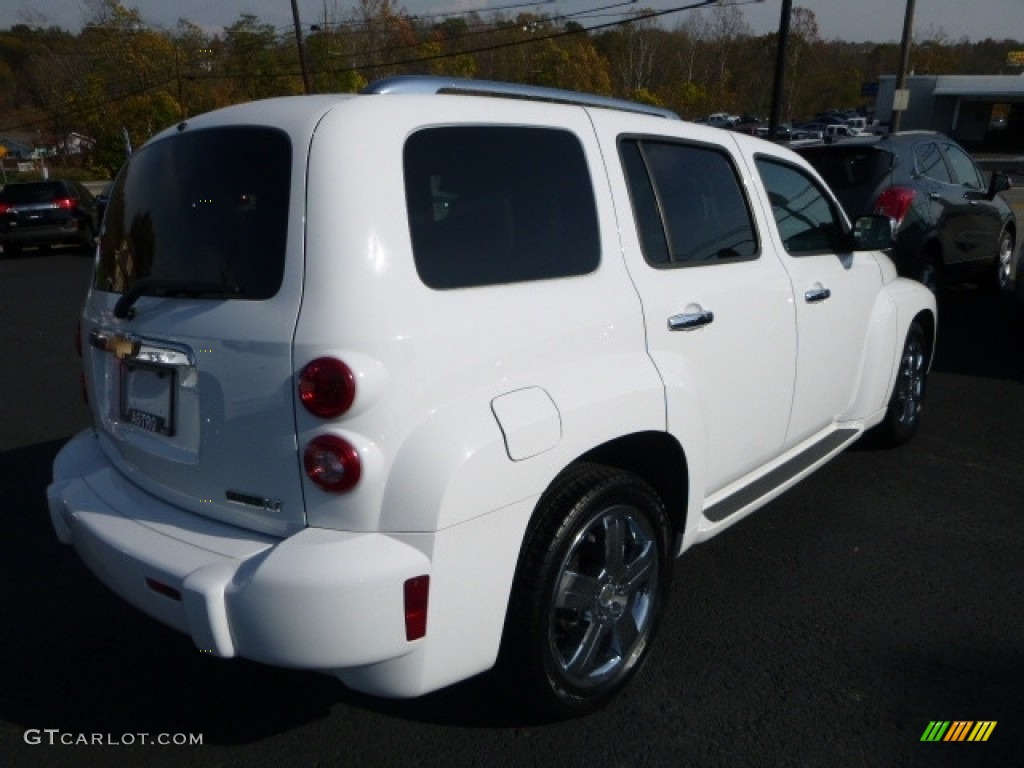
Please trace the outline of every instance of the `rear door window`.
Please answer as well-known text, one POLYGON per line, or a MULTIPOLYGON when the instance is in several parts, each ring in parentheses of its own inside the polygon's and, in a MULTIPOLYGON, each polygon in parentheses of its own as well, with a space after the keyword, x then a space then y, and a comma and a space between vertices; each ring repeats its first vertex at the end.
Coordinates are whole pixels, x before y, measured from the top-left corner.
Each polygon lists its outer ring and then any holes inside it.
POLYGON ((122 294, 142 280, 206 287, 195 295, 256 300, 271 298, 278 291, 284 271, 291 168, 291 143, 284 132, 264 127, 245 126, 188 131, 141 148, 119 173, 107 207, 93 287, 122 294), (222 295, 208 289, 222 285, 222 295))
POLYGON ((452 289, 584 275, 598 268, 600 243, 593 189, 581 143, 571 132, 558 129, 505 126, 454 126, 424 129, 410 136, 404 148, 404 181, 414 259, 420 279, 432 289, 452 289))
POLYGON ((953 170, 954 176, 954 182, 974 190, 982 190, 985 186, 983 178, 977 167, 968 155, 956 146, 946 144, 944 147, 945 153, 953 170))
POLYGON ((758 254, 758 243, 749 209, 738 176, 728 155, 717 148, 647 139, 628 139, 620 142, 620 150, 645 258, 650 265, 660 268, 721 264, 756 258, 758 254))
POLYGON ((937 144, 932 141, 916 146, 914 151, 916 163, 920 173, 929 178, 945 183, 952 183, 952 178, 937 144))

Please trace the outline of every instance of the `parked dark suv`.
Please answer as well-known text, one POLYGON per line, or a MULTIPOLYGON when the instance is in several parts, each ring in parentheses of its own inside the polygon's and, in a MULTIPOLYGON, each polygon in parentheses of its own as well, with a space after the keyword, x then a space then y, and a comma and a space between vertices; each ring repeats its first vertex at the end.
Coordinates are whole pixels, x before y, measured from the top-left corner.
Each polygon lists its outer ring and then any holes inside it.
POLYGON ((895 239, 892 257, 901 275, 917 279, 935 292, 941 284, 975 281, 992 288, 1006 288, 1009 282, 1016 241, 1016 225, 1012 209, 998 194, 1011 186, 1005 173, 994 172, 989 183, 964 149, 943 134, 917 131, 796 148, 825 178, 851 217, 870 212, 887 214, 894 222, 895 239))
POLYGON ((9 183, 0 190, 0 242, 5 256, 16 255, 26 246, 36 246, 43 249, 60 244, 76 245, 84 249, 92 249, 99 222, 95 198, 83 185, 66 179, 34 182, 9 183))

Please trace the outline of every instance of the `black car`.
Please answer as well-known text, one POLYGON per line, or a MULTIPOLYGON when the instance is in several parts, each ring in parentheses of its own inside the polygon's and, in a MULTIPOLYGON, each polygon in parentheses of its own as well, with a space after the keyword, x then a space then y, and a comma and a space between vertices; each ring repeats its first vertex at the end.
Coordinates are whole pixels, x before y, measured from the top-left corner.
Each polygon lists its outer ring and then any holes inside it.
POLYGON ((92 249, 99 222, 95 197, 79 182, 64 180, 47 180, 49 181, 9 183, 0 190, 0 245, 5 256, 17 255, 23 248, 34 246, 44 250, 53 245, 65 244, 77 246, 83 249, 92 249))
POLYGON ((954 141, 936 132, 914 131, 796 148, 828 182, 852 219, 863 213, 884 213, 892 219, 895 237, 892 258, 901 274, 918 280, 936 292, 941 284, 972 281, 993 288, 1008 288, 1016 242, 1016 222, 1011 208, 999 194, 1011 186, 1005 173, 995 172, 989 183, 965 150, 954 141))

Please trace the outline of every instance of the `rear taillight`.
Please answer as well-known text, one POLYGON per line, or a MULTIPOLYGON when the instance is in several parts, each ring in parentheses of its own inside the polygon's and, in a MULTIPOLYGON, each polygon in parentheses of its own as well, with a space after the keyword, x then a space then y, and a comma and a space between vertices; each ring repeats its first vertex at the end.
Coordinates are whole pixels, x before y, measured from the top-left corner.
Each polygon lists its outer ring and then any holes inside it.
POLYGON ((336 418, 349 410, 355 398, 356 390, 355 376, 350 368, 343 362, 334 358, 323 357, 313 360, 304 367, 300 374, 298 382, 298 396, 304 407, 311 413, 321 418, 327 419, 336 418))
POLYGON ((406 636, 408 642, 425 637, 427 624, 429 587, 430 578, 427 574, 404 581, 404 609, 406 636))
POLYGON ((915 190, 906 187, 894 186, 884 191, 875 202, 874 213, 883 214, 894 220, 897 226, 901 225, 912 205, 916 194, 915 190))
POLYGON ((7 203, 0 202, 0 214, 6 213, 11 210, 13 206, 11 204, 7 203))
POLYGON ((77 199, 70 197, 62 197, 54 200, 53 203, 54 207, 62 209, 73 209, 77 207, 78 203, 77 199))
POLYGON ((306 447, 303 458, 305 470, 309 478, 323 490, 333 493, 343 493, 352 489, 358 482, 361 475, 361 460, 355 447, 345 439, 334 435, 320 435, 312 440, 306 447))

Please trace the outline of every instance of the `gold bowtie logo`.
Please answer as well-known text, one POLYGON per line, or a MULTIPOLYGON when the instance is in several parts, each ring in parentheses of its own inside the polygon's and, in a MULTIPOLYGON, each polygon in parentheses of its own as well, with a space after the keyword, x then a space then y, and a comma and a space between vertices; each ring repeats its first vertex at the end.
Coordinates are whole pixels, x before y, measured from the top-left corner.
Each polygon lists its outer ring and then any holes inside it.
POLYGON ((120 360, 135 357, 138 353, 140 346, 139 341, 134 341, 126 337, 115 335, 106 339, 103 348, 108 352, 113 354, 120 360))

